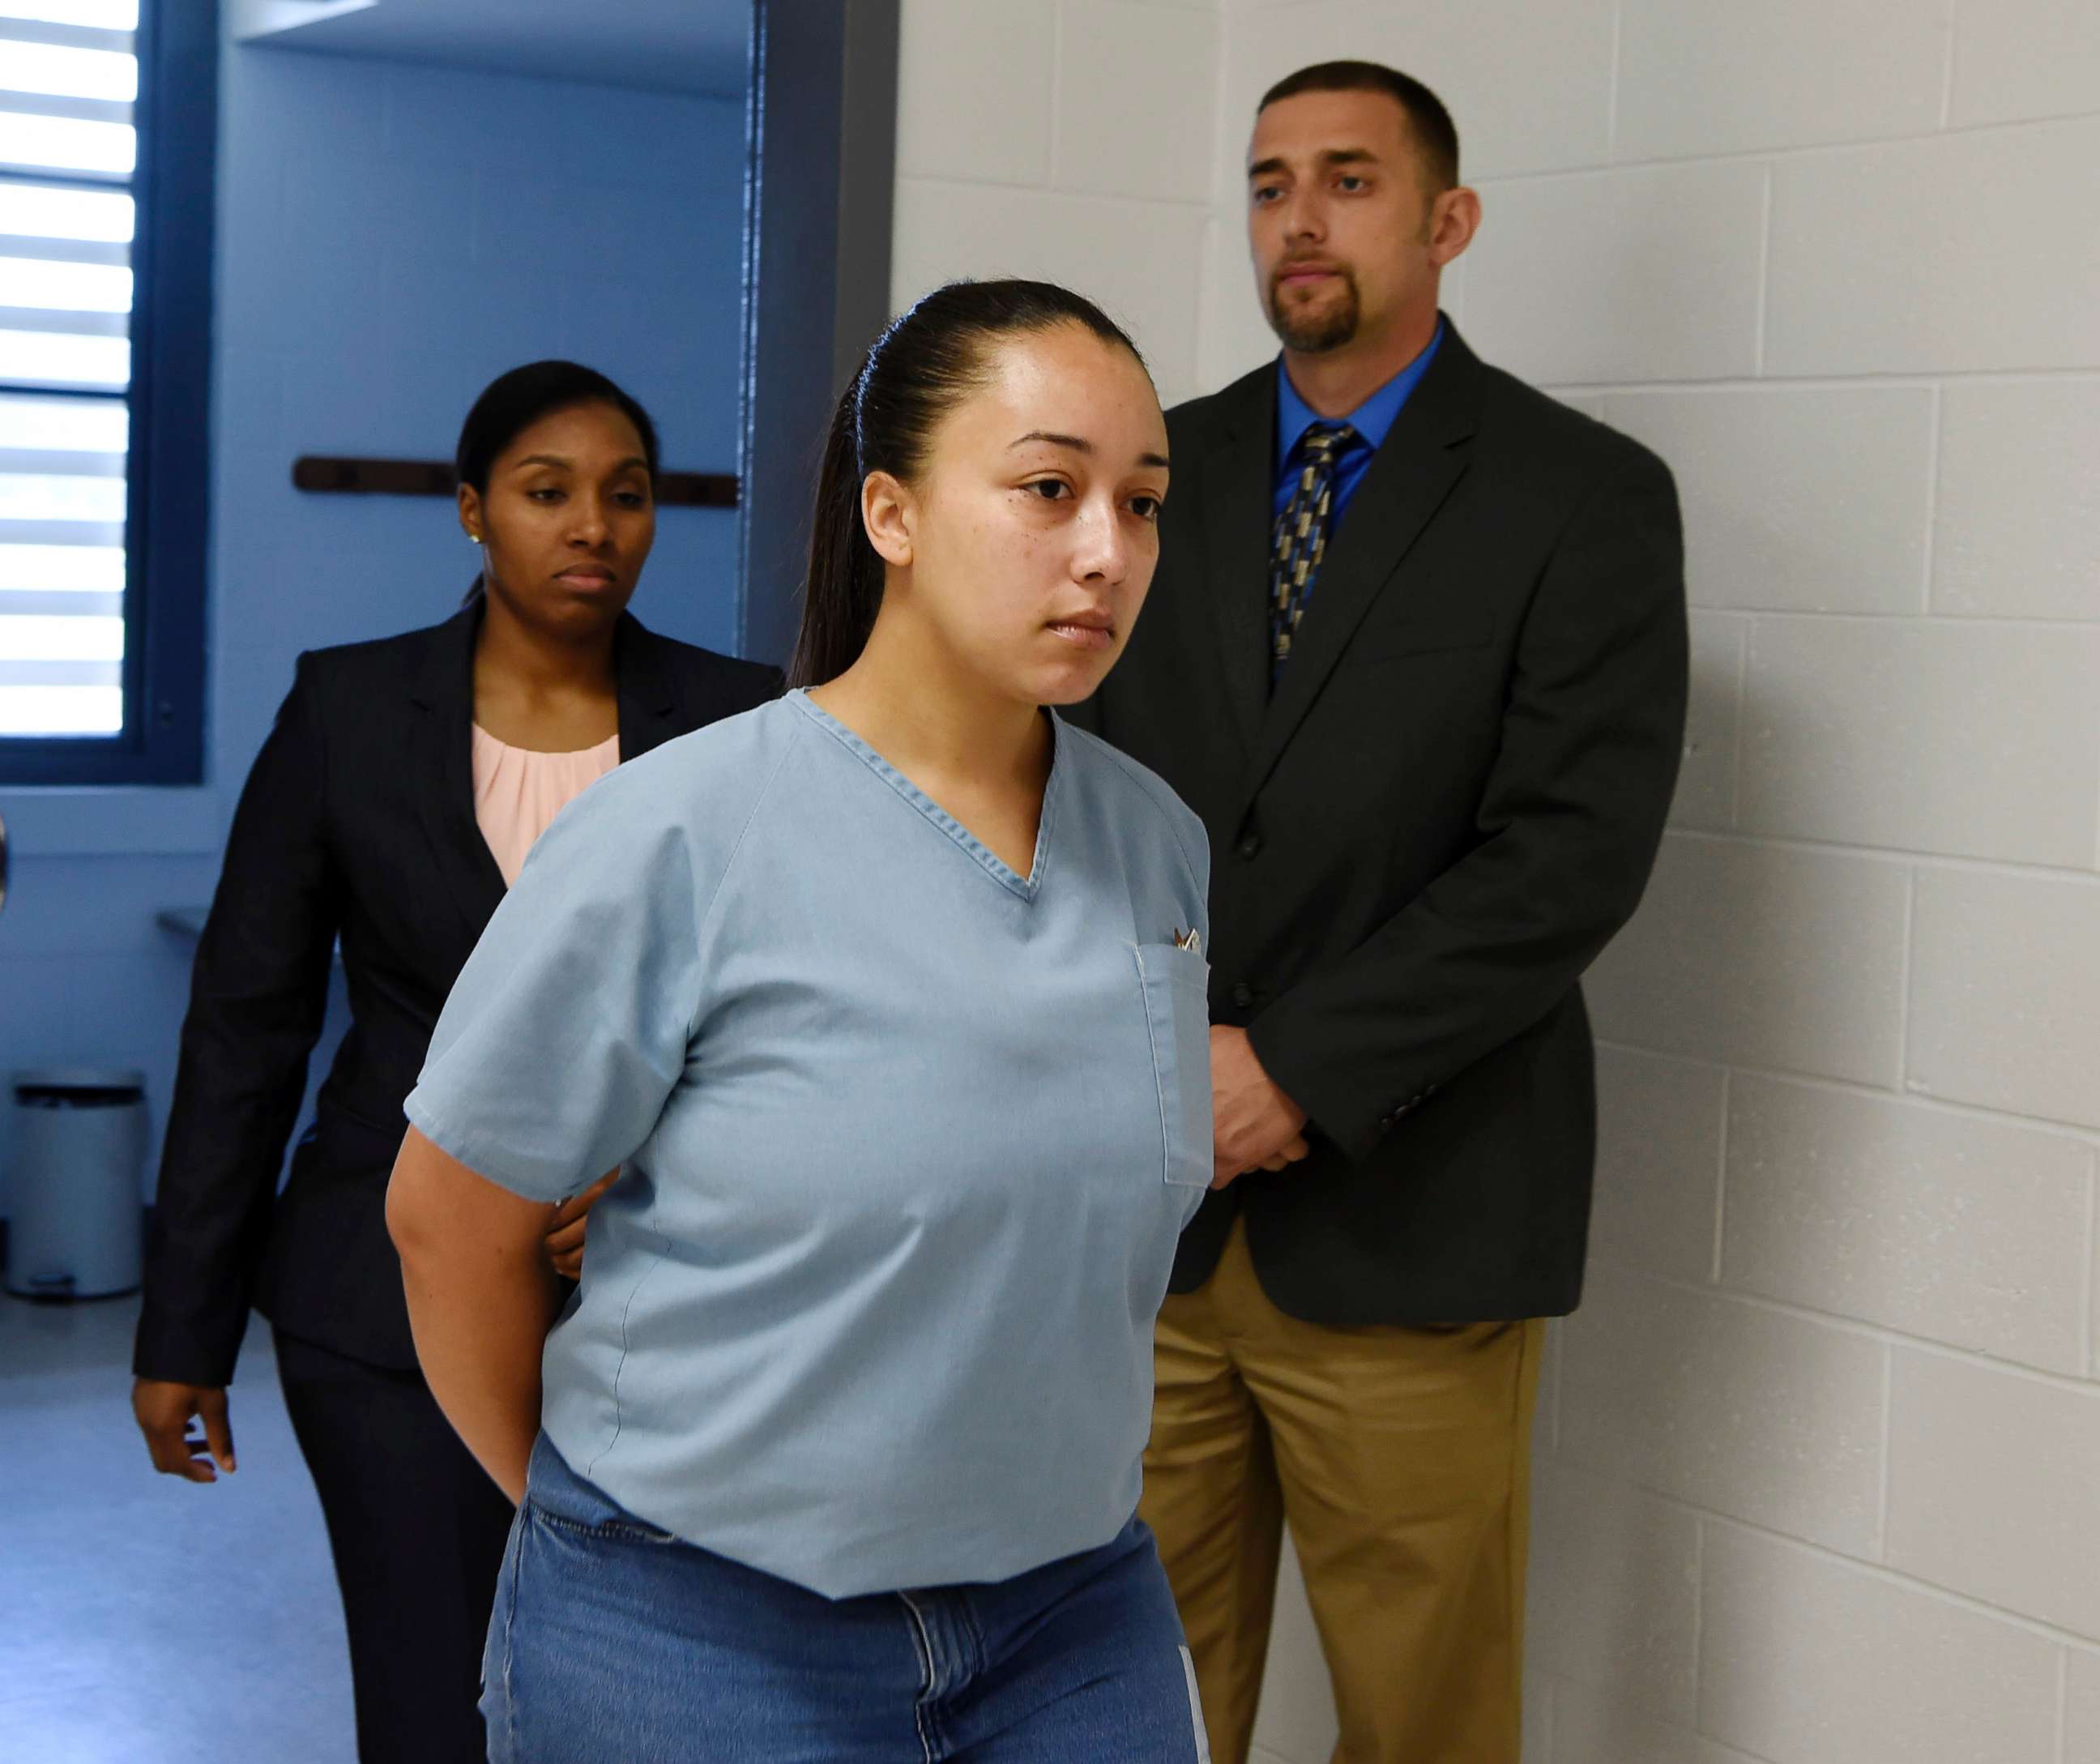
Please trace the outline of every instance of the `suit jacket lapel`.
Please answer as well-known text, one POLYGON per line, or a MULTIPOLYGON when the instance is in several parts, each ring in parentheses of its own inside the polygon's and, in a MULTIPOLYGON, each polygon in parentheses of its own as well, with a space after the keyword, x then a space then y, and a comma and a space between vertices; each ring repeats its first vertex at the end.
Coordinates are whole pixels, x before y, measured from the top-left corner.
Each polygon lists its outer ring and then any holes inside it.
POLYGON ((614 655, 620 743, 619 758, 623 764, 684 731, 677 715, 677 697, 672 674, 664 660, 662 641, 629 614, 623 614, 616 630, 614 655))
POLYGON ((478 602, 431 632, 422 663, 410 681, 410 697, 421 710, 412 758, 416 774, 412 783, 435 870, 465 921, 469 947, 477 939, 506 890, 501 873, 479 827, 471 774, 474 648, 482 612, 478 602))
POLYGON ((1480 386, 1480 365, 1454 331, 1449 328, 1436 359, 1394 423, 1354 496, 1325 558, 1292 650, 1262 722, 1246 795, 1248 799, 1261 788, 1316 700, 1370 606, 1399 571, 1409 551, 1466 471, 1468 443, 1476 427, 1480 386))
POLYGON ((1205 550, 1206 619, 1220 646, 1219 668, 1232 719, 1247 755, 1257 750, 1268 695, 1268 581, 1273 513, 1276 410, 1275 368, 1273 362, 1244 377, 1220 395, 1224 408, 1215 439, 1201 464, 1200 524, 1205 550))

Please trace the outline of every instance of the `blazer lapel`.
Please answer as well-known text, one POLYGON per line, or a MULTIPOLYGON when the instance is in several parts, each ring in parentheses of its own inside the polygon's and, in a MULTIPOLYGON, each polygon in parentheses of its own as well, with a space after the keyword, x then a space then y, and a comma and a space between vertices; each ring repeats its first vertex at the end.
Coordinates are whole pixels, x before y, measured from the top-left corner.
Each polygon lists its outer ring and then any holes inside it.
POLYGON ((677 717, 675 686, 663 652, 663 642, 631 615, 623 613, 616 630, 614 655, 620 763, 638 756, 683 731, 677 717))
POLYGON ((473 677, 474 648, 482 612, 478 602, 432 631, 422 663, 410 681, 409 695, 421 712, 412 755, 418 813, 434 858, 434 866, 465 923, 469 946, 477 940, 506 890, 502 875, 478 826, 472 776, 473 677))
POLYGON ((1247 755, 1257 750, 1268 695, 1268 580, 1273 514, 1276 409, 1275 365, 1273 361, 1225 390, 1219 432, 1202 462, 1201 527, 1205 552, 1206 619, 1220 647, 1219 668, 1232 720, 1247 755))
POLYGON ((1265 782, 1312 708, 1370 605, 1399 571, 1409 551, 1462 476, 1469 462, 1467 444, 1476 429, 1480 387, 1480 365, 1448 323, 1436 360, 1396 419, 1357 491, 1322 564, 1292 650, 1267 704, 1243 800, 1251 800, 1265 782))

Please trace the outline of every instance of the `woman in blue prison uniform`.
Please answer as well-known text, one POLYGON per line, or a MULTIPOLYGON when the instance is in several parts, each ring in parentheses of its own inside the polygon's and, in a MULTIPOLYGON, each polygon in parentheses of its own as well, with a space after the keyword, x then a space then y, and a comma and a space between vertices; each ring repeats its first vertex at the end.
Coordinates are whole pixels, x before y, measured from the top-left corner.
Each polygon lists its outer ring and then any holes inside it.
POLYGON ((496 1759, 1161 1761, 1204 1756, 1186 1653, 1149 1535, 1134 1517, 1151 1394, 1151 1332, 1179 1234, 1211 1178, 1205 906, 1209 860, 1202 824, 1155 777, 1048 709, 1089 694, 1118 653, 1149 580, 1168 467, 1157 399, 1128 339, 1087 302, 1041 284, 990 283, 940 289, 890 327, 842 402, 831 436, 791 695, 623 768, 563 814, 538 846, 448 1000, 417 1090, 389 1202, 426 1375, 465 1440, 520 1507, 490 1630, 483 1702, 496 1759), (516 1220, 614 1163, 624 1172, 597 1206, 580 1292, 557 1322, 516 1220))

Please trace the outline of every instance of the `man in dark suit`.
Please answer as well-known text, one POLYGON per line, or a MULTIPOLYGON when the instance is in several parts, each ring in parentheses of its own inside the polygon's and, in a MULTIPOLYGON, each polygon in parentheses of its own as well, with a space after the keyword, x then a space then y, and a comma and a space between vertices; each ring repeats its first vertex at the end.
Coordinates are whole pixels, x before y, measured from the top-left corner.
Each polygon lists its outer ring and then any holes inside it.
POLYGON ((1458 183, 1457 135, 1445 107, 1420 83, 1375 64, 1335 62, 1294 74, 1264 97, 1249 152, 1249 232, 1258 284, 1282 358, 1169 416, 1175 481, 1149 602, 1119 666, 1079 718, 1161 774, 1203 817, 1211 837, 1215 1191, 1187 1232, 1158 1336, 1158 1393, 1144 1506, 1176 1587, 1220 1764, 1246 1757, 1285 1519, 1288 1518, 1334 1681, 1342 1727, 1336 1764, 1497 1764, 1517 1759, 1529 1431, 1543 1322, 1579 1299, 1595 1147, 1593 1054, 1578 977, 1636 906, 1657 849, 1680 756, 1688 666, 1679 523, 1670 473, 1643 448, 1480 362, 1438 308, 1439 277, 1479 226, 1479 196, 1458 183))

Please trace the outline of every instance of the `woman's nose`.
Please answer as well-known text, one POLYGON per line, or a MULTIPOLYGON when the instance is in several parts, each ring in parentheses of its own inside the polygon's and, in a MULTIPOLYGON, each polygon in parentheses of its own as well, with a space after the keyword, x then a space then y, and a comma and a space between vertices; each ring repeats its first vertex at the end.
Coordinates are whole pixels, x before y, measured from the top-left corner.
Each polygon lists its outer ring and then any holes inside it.
POLYGON ((1101 578, 1112 583, 1120 582, 1127 569, 1129 549, 1116 509, 1105 504, 1088 509, 1080 523, 1079 546, 1074 557, 1075 574, 1085 579, 1101 578))
POLYGON ((571 505, 572 519, 571 529, 571 542, 593 545, 602 541, 607 531, 607 523, 603 508, 596 497, 580 497, 571 505))

